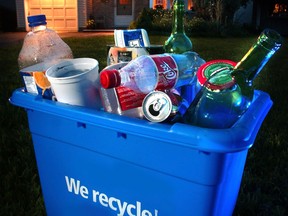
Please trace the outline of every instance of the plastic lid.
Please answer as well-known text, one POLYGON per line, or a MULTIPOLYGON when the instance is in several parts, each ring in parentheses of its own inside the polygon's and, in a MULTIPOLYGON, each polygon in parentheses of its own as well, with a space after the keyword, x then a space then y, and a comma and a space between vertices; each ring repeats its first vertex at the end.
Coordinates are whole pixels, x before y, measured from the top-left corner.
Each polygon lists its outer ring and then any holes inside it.
POLYGON ((39 14, 41 15, 35 15, 26 17, 28 18, 29 26, 32 27, 38 26, 41 25, 45 25, 47 24, 46 20, 46 16, 43 14, 39 14))
POLYGON ((234 78, 230 75, 230 71, 236 66, 236 62, 235 62, 228 60, 213 60, 208 62, 207 62, 200 67, 197 73, 197 78, 201 86, 206 85, 206 87, 212 90, 221 90, 232 87, 235 83, 234 78), (220 74, 221 70, 223 72, 227 71, 227 73, 221 73, 221 77, 220 74), (217 72, 219 75, 218 77, 216 74, 217 72))
POLYGON ((100 73, 100 82, 103 88, 111 88, 118 87, 121 83, 121 78, 119 72, 116 70, 105 70, 100 73))

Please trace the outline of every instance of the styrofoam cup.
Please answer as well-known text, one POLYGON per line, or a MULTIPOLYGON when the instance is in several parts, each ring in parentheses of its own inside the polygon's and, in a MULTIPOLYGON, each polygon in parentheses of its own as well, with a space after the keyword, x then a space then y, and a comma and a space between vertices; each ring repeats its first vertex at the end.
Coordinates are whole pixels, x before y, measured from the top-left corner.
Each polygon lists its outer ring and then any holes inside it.
POLYGON ((57 64, 51 67, 46 71, 46 75, 50 83, 56 97, 59 102, 65 103, 73 105, 83 106, 91 108, 101 108, 101 102, 98 89, 99 85, 98 73, 99 71, 99 64, 97 60, 90 58, 77 58, 75 59, 68 59, 64 60, 57 64))

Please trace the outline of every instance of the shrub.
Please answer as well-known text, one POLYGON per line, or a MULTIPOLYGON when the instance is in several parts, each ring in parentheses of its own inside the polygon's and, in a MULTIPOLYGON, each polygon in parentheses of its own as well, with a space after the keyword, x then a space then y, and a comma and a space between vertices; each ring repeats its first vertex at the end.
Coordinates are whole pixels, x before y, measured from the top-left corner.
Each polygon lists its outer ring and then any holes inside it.
MULTIPOLYGON (((242 36, 247 34, 247 31, 243 31, 243 27, 238 25, 233 24, 225 25, 219 25, 217 22, 209 21, 203 18, 197 16, 190 11, 185 14, 184 21, 184 26, 186 34, 190 36, 242 36)), ((144 8, 135 21, 132 22, 129 27, 131 29, 137 29, 141 28, 145 29, 149 33, 154 33, 169 34, 172 29, 172 24, 173 14, 171 10, 155 9, 150 9, 144 8)))

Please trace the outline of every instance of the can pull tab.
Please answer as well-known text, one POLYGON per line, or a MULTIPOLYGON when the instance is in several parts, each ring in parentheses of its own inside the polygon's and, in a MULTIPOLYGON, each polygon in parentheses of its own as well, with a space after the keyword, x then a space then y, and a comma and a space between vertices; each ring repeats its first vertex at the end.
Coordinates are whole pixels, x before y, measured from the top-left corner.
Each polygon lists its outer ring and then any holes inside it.
POLYGON ((167 101, 166 100, 162 98, 163 99, 158 99, 152 102, 152 103, 149 107, 149 111, 151 115, 156 116, 158 116, 161 112, 161 111, 163 108, 167 103, 167 101))
POLYGON ((143 113, 147 120, 151 121, 152 122, 161 122, 168 118, 170 116, 172 108, 172 104, 171 100, 167 94, 163 92, 159 91, 153 91, 146 95, 146 96, 143 101, 142 108, 143 113))

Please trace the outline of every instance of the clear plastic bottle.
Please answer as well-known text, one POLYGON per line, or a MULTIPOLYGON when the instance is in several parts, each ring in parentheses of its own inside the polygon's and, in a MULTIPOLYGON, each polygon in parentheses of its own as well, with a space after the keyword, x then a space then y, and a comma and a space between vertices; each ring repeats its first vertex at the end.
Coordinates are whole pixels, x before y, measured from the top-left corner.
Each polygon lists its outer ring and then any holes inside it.
POLYGON ((144 93, 148 93, 154 90, 166 90, 179 87, 185 85, 192 84, 196 77, 195 74, 197 70, 204 61, 204 60, 200 58, 198 54, 194 52, 187 52, 183 54, 165 54, 146 56, 141 56, 133 60, 127 65, 119 70, 103 70, 100 74, 100 82, 104 88, 112 88, 116 87, 121 86, 127 87, 136 91, 144 93))
POLYGON ((184 5, 184 1, 182 0, 174 0, 173 3, 173 16, 172 31, 170 36, 165 43, 164 48, 166 53, 176 53, 180 54, 188 51, 192 51, 192 43, 185 33, 184 26, 184 11, 185 13, 184 5))
POLYGON ((31 31, 25 36, 22 48, 19 54, 18 59, 18 63, 20 69, 43 62, 50 62, 61 59, 73 58, 72 52, 70 48, 59 36, 56 32, 48 28, 47 27, 46 16, 42 14, 28 17, 28 20, 31 31))

